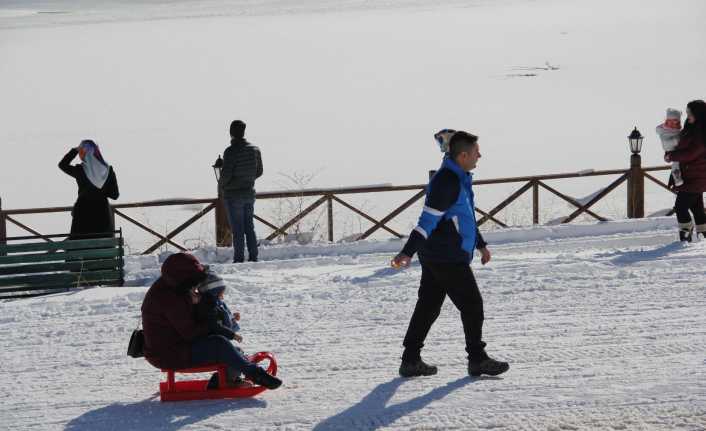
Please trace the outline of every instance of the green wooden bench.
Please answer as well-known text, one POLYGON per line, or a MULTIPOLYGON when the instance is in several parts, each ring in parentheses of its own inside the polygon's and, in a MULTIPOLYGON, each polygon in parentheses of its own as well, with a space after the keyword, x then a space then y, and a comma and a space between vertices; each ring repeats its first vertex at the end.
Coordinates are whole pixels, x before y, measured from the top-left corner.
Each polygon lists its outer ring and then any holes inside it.
POLYGON ((68 234, 56 235, 46 235, 42 237, 8 237, 5 244, 0 244, 0 299, 31 297, 64 291, 85 286, 105 285, 112 286, 122 286, 124 279, 124 241, 120 229, 112 237, 68 240, 68 234))

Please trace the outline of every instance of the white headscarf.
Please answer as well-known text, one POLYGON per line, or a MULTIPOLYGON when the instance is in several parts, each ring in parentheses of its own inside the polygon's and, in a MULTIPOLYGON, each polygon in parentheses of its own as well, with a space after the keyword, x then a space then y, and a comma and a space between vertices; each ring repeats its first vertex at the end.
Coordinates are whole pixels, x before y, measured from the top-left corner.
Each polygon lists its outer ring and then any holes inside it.
POLYGON ((456 130, 450 129, 443 129, 436 133, 434 137, 442 153, 448 153, 450 150, 450 143, 451 139, 456 132, 456 130))
POLYGON ((104 160, 97 145, 93 141, 85 140, 81 142, 79 149, 79 153, 84 152, 82 159, 82 164, 85 175, 96 188, 101 189, 105 184, 108 178, 110 170, 110 166, 104 160))

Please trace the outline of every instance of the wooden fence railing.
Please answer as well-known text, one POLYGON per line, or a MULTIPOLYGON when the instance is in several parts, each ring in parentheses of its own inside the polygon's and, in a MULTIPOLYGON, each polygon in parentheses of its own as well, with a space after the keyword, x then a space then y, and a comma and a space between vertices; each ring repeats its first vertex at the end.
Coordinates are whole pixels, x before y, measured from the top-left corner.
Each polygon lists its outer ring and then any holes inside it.
MULTIPOLYGON (((577 208, 560 222, 568 223, 585 214, 603 222, 608 219, 590 210, 593 206, 627 180, 627 213, 629 218, 644 218, 644 182, 645 178, 672 192, 666 184, 653 176, 651 172, 669 170, 670 166, 640 167, 640 155, 632 155, 630 169, 595 171, 493 179, 474 181, 474 186, 510 183, 520 183, 520 187, 507 198, 490 210, 475 207, 479 216, 478 225, 491 221, 502 227, 508 226, 495 216, 527 191, 532 190, 532 222, 539 225, 539 192, 541 188, 577 208), (580 202, 547 184, 548 180, 594 177, 619 176, 585 202, 580 202)), ((424 196, 426 184, 402 186, 372 186, 366 187, 266 192, 257 194, 257 200, 320 197, 282 225, 278 226, 260 215, 255 215, 255 219, 272 230, 266 239, 271 240, 286 234, 289 229, 322 205, 327 204, 327 234, 329 242, 334 240, 334 227, 333 206, 335 202, 370 222, 372 226, 359 236, 358 240, 366 239, 381 229, 400 239, 403 235, 391 228, 388 223, 424 196), (393 192, 412 191, 413 195, 382 218, 375 218, 343 199, 344 195, 393 192)), ((156 237, 157 241, 142 253, 148 255, 167 243, 183 251, 187 249, 173 238, 211 211, 215 210, 216 227, 215 232, 216 244, 223 246, 231 245, 231 237, 223 206, 219 198, 201 199, 174 199, 120 204, 112 205, 113 217, 119 217, 156 237), (170 232, 164 235, 124 213, 122 209, 188 205, 201 204, 206 206, 170 232)), ((71 211, 71 207, 36 208, 3 210, 0 200, 0 244, 5 244, 7 236, 7 223, 11 223, 23 230, 51 242, 50 238, 18 220, 16 216, 34 214, 66 212, 71 211)))

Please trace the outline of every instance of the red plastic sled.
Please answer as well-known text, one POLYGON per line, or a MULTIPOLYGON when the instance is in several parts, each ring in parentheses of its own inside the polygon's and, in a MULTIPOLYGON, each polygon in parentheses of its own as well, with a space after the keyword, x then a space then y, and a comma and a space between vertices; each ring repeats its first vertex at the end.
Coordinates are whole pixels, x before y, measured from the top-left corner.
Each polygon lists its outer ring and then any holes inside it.
MULTIPOLYGON (((212 364, 193 368, 179 369, 162 369, 167 375, 167 381, 160 383, 160 401, 177 401, 234 398, 243 398, 252 397, 266 390, 264 386, 234 387, 228 387, 226 383, 226 364, 212 364), (219 377, 219 389, 207 389, 208 380, 175 381, 175 373, 201 373, 218 371, 219 377)), ((250 362, 258 363, 265 359, 269 359, 268 373, 275 376, 277 372, 277 363, 273 355, 268 352, 259 352, 248 357, 250 362)))

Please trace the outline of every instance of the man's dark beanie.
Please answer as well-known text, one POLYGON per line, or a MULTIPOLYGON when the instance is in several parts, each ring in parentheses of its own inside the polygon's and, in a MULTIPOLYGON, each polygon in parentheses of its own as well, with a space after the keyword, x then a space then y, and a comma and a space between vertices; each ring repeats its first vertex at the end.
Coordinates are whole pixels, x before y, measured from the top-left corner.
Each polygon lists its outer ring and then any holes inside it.
POLYGON ((236 120, 231 123, 230 128, 230 133, 231 137, 236 138, 243 138, 246 126, 246 125, 243 121, 239 120, 236 120))

